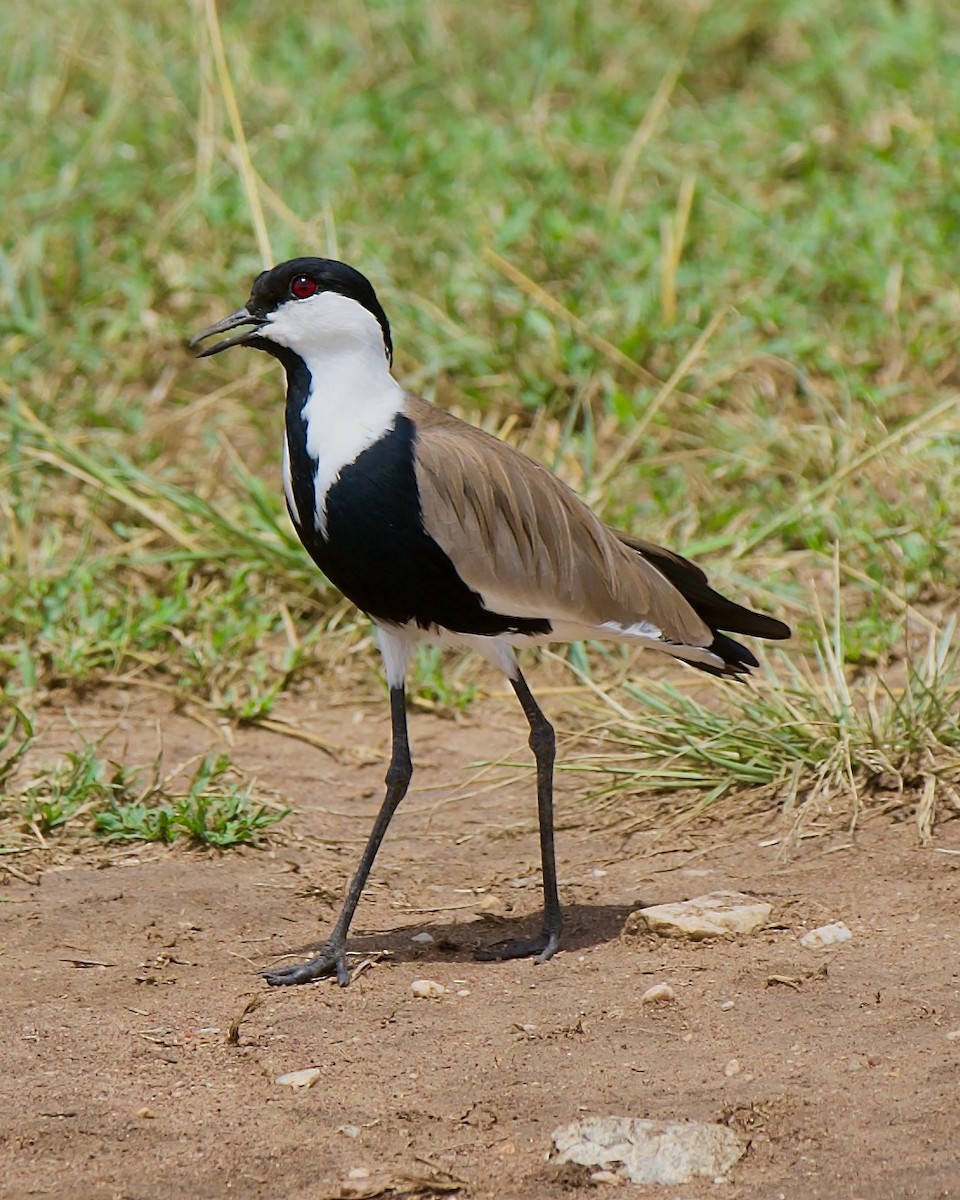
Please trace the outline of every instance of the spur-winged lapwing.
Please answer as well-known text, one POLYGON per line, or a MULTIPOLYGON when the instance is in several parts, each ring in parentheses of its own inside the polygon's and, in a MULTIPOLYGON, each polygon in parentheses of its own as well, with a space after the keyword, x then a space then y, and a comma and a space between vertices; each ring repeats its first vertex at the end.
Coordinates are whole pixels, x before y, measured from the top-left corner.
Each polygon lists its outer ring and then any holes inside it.
POLYGON ((515 648, 550 641, 614 639, 658 650, 715 675, 740 676, 758 663, 729 633, 781 639, 791 634, 786 624, 729 601, 710 587, 703 570, 673 552, 605 526, 573 492, 542 466, 496 438, 407 393, 391 374, 392 344, 388 320, 368 279, 339 261, 304 256, 284 263, 258 276, 246 306, 196 335, 192 347, 217 334, 232 334, 198 352, 202 358, 240 344, 267 352, 283 364, 287 382, 282 474, 287 506, 299 538, 322 572, 375 623, 390 691, 392 747, 384 800, 337 922, 321 953, 304 964, 264 972, 270 985, 299 984, 331 973, 347 985, 346 934, 379 846, 412 776, 405 708, 405 668, 416 644, 423 639, 475 649, 507 676, 527 718, 536 767, 544 901, 543 929, 537 936, 492 947, 479 956, 500 960, 533 955, 542 963, 556 952, 562 923, 554 855, 552 785, 555 733, 530 692, 515 658, 515 648))

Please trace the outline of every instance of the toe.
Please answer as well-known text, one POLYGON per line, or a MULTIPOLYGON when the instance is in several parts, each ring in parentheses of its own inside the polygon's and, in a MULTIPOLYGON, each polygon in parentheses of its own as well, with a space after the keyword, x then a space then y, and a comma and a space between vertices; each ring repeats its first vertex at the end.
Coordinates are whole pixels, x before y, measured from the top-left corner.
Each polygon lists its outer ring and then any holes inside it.
POLYGON ((335 973, 341 987, 349 986, 350 972, 346 965, 343 954, 339 950, 331 951, 327 950, 305 963, 297 964, 281 968, 262 970, 260 974, 270 986, 287 986, 307 983, 335 973))

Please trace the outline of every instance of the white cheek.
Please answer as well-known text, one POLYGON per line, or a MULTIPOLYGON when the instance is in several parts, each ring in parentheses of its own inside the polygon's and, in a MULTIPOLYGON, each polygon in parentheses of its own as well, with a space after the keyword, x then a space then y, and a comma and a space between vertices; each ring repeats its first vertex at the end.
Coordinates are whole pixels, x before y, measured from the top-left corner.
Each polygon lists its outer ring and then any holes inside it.
POLYGON ((371 354, 379 360, 386 360, 383 332, 376 317, 356 301, 334 292, 323 292, 304 300, 289 300, 275 310, 260 335, 295 351, 306 360, 337 354, 363 352, 371 354))

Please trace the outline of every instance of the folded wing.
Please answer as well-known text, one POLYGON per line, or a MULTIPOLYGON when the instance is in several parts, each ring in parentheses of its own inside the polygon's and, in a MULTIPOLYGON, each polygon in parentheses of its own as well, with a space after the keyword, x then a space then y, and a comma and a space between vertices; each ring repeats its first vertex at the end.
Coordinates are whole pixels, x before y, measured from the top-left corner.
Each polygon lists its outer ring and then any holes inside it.
POLYGON ((547 470, 499 440, 415 398, 408 399, 408 412, 417 424, 417 475, 424 526, 449 557, 463 581, 480 595, 487 610, 550 620, 554 624, 598 629, 600 635, 636 629, 636 634, 692 647, 709 647, 714 637, 708 623, 653 557, 604 525, 573 492, 547 470))

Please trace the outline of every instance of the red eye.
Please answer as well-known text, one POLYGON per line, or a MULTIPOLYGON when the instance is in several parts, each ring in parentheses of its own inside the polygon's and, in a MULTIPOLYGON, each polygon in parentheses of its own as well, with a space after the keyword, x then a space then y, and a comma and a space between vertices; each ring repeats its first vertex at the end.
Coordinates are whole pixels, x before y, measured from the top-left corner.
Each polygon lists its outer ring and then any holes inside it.
POLYGON ((315 294, 318 289, 318 284, 314 279, 306 275, 301 275, 294 278, 290 285, 290 291, 293 297, 297 299, 305 299, 315 294))

